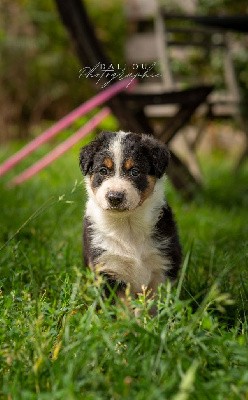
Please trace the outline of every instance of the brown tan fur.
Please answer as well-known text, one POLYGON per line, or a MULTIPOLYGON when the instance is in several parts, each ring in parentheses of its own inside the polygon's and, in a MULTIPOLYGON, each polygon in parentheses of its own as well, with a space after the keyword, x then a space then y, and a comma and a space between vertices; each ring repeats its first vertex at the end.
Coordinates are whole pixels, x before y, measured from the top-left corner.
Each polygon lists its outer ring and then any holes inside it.
POLYGON ((130 170, 133 166, 134 168, 134 161, 131 159, 127 159, 124 164, 124 168, 127 170, 130 170))
POLYGON ((110 157, 106 157, 103 162, 103 165, 109 169, 111 169, 109 170, 113 169, 114 164, 112 159, 110 157))
POLYGON ((156 183, 156 178, 152 176, 148 176, 148 186, 145 191, 141 193, 141 199, 140 204, 142 204, 152 193, 154 189, 154 187, 156 183))

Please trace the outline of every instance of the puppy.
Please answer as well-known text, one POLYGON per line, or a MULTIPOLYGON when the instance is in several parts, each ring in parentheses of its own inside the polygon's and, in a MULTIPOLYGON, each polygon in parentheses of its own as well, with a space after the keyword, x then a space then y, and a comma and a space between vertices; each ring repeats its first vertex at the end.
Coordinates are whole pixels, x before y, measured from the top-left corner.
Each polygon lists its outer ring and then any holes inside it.
POLYGON ((167 278, 175 279, 181 263, 181 249, 176 226, 171 209, 164 198, 165 173, 169 159, 169 153, 166 146, 150 136, 121 132, 115 133, 103 132, 92 142, 81 149, 80 158, 80 166, 85 179, 88 198, 84 222, 84 260, 86 265, 104 275, 110 287, 117 287, 117 293, 122 298, 124 294, 127 283, 133 296, 141 292, 145 286, 150 293, 155 292, 159 284, 163 283, 167 278))

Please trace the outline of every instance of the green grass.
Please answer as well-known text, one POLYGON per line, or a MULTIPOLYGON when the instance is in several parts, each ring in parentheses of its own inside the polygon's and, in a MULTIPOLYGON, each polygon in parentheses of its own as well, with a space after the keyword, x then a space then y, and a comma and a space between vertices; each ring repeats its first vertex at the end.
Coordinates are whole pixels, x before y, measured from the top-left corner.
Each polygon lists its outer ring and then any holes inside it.
MULTIPOLYGON (((202 158, 206 188, 191 202, 184 202, 168 182, 166 191, 168 199, 175 211, 184 250, 184 264, 179 282, 172 288, 168 285, 161 288, 158 302, 159 314, 152 319, 149 315, 150 302, 141 294, 133 305, 140 310, 139 318, 135 318, 122 304, 113 305, 102 301, 100 295, 101 281, 94 282, 91 273, 82 266, 81 251, 81 231, 85 194, 78 165, 78 146, 33 179, 19 187, 11 189, 6 188, 7 179, 14 173, 3 179, 0 188, 0 287, 0 399, 83 399, 87 400, 108 399, 171 399, 175 400, 198 399, 248 399, 248 362, 247 331, 248 299, 247 245, 248 239, 248 165, 236 176, 232 173, 230 160, 223 155, 202 158)), ((15 149, 13 145, 0 151, 0 161, 15 149)), ((18 171, 36 159, 35 155, 18 167, 18 171)), ((39 156, 48 151, 48 146, 38 152, 39 156)))

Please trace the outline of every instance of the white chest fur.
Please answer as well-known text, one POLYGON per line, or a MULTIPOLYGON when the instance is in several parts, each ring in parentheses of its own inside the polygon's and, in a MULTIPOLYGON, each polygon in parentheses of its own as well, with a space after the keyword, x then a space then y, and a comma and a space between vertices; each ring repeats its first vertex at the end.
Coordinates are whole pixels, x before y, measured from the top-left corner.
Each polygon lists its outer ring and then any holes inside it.
POLYGON ((103 211, 91 197, 87 204, 86 216, 89 216, 93 226, 93 232, 92 243, 93 247, 104 250, 98 260, 98 267, 99 271, 104 272, 118 280, 130 283, 131 291, 134 293, 140 292, 143 285, 152 289, 156 289, 157 285, 165 280, 165 271, 169 266, 169 260, 163 257, 159 249, 166 246, 165 242, 157 244, 152 237, 155 225, 159 217, 162 206, 164 202, 163 194, 160 190, 156 190, 152 196, 144 202, 142 206, 127 214, 122 214, 115 212, 103 211))

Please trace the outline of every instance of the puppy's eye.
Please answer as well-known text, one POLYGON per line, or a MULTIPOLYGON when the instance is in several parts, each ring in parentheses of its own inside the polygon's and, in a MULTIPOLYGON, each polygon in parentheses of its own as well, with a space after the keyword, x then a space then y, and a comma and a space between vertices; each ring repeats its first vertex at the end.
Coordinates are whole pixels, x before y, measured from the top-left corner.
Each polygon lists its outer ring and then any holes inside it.
POLYGON ((134 177, 135 177, 139 176, 140 172, 138 168, 131 168, 130 171, 130 175, 134 177))
POLYGON ((101 167, 99 171, 100 175, 104 176, 108 174, 108 169, 105 167, 101 167))

